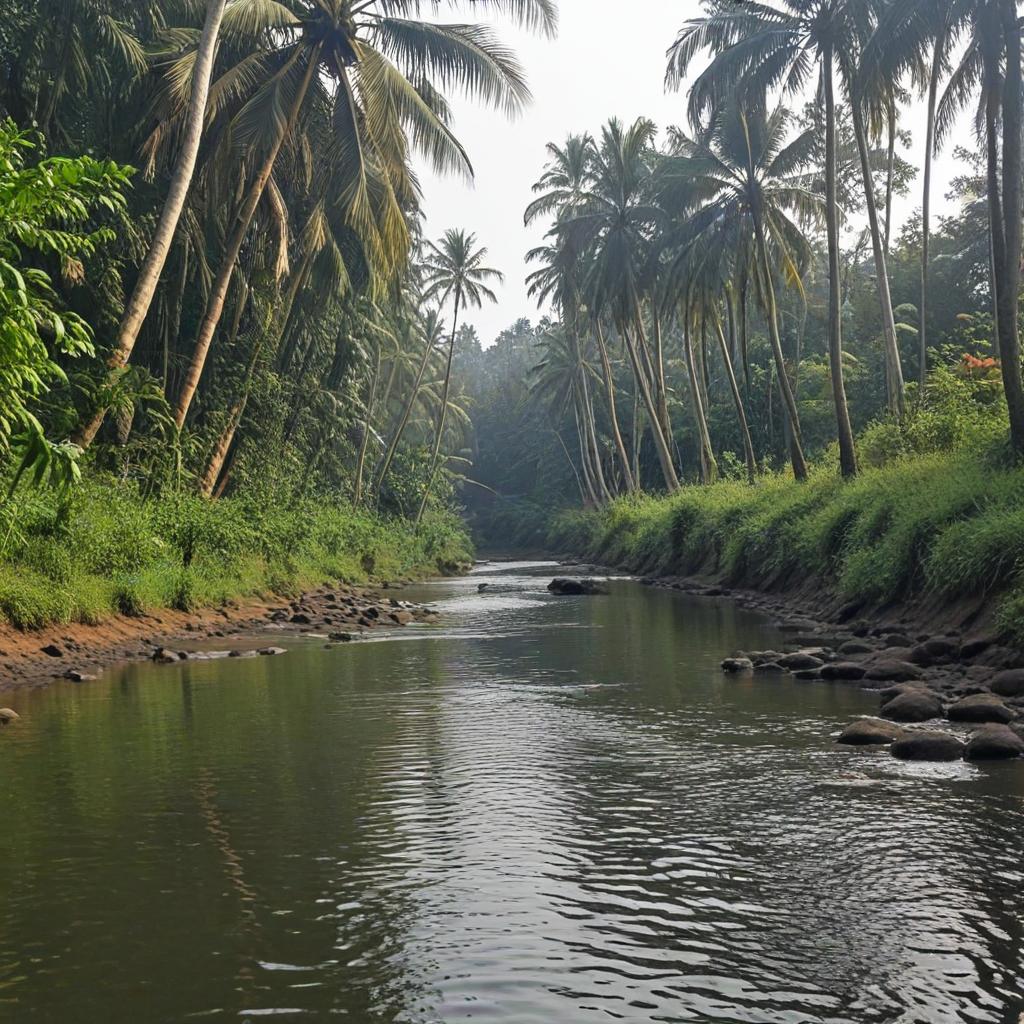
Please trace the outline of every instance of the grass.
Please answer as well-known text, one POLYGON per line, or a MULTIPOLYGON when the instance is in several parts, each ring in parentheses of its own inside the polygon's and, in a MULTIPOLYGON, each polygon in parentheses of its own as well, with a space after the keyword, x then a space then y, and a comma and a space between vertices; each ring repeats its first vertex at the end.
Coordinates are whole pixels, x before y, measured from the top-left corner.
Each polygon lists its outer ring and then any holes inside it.
POLYGON ((431 513, 418 531, 407 521, 386 519, 348 505, 314 501, 286 504, 265 495, 247 495, 211 502, 187 494, 147 500, 123 483, 93 479, 61 501, 51 492, 25 490, 0 509, 0 617, 21 629, 39 629, 52 624, 76 622, 98 623, 115 614, 139 615, 165 608, 192 610, 270 593, 287 596, 327 581, 358 582, 456 571, 471 559, 471 544, 455 514, 431 513))
POLYGON ((930 594, 951 602, 965 596, 990 595, 997 604, 999 625, 1018 643, 1024 643, 1024 469, 995 468, 965 448, 952 452, 902 457, 865 471, 852 482, 841 481, 832 467, 817 467, 803 485, 780 474, 767 477, 753 487, 727 480, 708 487, 689 486, 669 497, 624 497, 597 511, 564 510, 518 530, 533 532, 551 550, 565 551, 647 573, 680 574, 700 572, 719 575, 732 584, 764 589, 781 588, 807 578, 818 579, 852 602, 879 606, 930 594))

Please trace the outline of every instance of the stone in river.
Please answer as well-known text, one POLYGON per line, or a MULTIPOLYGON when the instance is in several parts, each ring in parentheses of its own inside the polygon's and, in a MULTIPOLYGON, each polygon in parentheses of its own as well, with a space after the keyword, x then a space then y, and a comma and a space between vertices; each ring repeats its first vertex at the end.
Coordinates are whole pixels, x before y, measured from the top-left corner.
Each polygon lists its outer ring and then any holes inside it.
POLYGON ((863 640, 855 639, 844 643, 838 648, 838 653, 847 657, 871 653, 876 649, 875 646, 863 640))
POLYGON ((908 690, 885 703, 882 708, 881 713, 885 718, 895 721, 910 723, 915 722, 922 722, 941 717, 943 710, 941 701, 932 693, 923 689, 908 690))
POLYGON ((1024 740, 1013 730, 1004 724, 986 724, 971 734, 964 756, 969 760, 983 760, 1012 759, 1024 755, 1024 740))
POLYGON ((591 578, 555 578, 548 586, 548 591, 559 596, 585 596, 604 595, 608 591, 591 578))
POLYGON ((793 653, 784 655, 777 659, 779 665, 792 671, 814 669, 821 668, 824 663, 822 659, 805 651, 798 651, 793 653))
POLYGON ((916 730, 903 733, 891 746, 890 752, 893 756, 903 760, 932 761, 953 761, 961 759, 964 755, 965 745, 957 736, 946 732, 926 730, 916 730))
POLYGON ((898 660, 885 658, 875 662, 867 669, 866 676, 869 680, 884 680, 898 682, 904 682, 919 679, 922 675, 921 670, 917 665, 898 660))
POLYGON ((12 722, 17 721, 20 717, 16 712, 9 708, 0 708, 0 726, 4 726, 12 722))
POLYGON ((740 657, 734 658, 727 658, 722 661, 721 667, 724 672, 733 674, 753 671, 754 667, 753 663, 750 658, 740 657))
POLYGON ((1024 696, 1024 669, 1009 669, 996 674, 991 683, 991 689, 997 695, 1005 697, 1017 697, 1024 696))
POLYGON ((926 666, 944 663, 953 660, 958 656, 960 649, 960 641, 949 637, 934 637, 919 644, 911 650, 910 660, 916 664, 926 666))
POLYGON ((286 650, 282 648, 273 646, 260 648, 257 653, 262 656, 274 656, 286 653, 286 650))
POLYGON ((947 710, 947 717, 953 721, 981 723, 995 723, 1008 724, 1015 718, 1014 712, 993 694, 979 693, 967 696, 953 704, 947 710))
POLYGON ((900 727, 890 722, 875 718, 863 718, 855 721, 845 728, 836 741, 848 745, 886 745, 896 740, 902 733, 900 727))
POLYGON ((861 664, 852 662, 836 662, 823 666, 821 670, 821 678, 831 680, 858 680, 863 678, 866 672, 865 666, 861 664))

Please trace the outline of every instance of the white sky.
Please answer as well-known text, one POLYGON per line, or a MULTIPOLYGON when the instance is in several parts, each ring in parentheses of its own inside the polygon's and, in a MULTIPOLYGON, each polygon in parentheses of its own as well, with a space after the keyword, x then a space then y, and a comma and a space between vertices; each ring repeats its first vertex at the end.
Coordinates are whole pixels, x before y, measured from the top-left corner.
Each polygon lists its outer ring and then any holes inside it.
MULTIPOLYGON (((495 26, 503 42, 512 45, 525 69, 535 101, 518 120, 511 122, 499 114, 457 97, 454 102, 456 133, 468 150, 476 172, 475 184, 422 173, 427 235, 434 238, 451 226, 475 232, 489 252, 489 264, 505 273, 505 285, 498 290, 500 303, 468 314, 468 321, 475 324, 485 345, 521 315, 536 321, 540 313, 525 291, 525 252, 542 241, 546 226, 540 223, 527 230, 523 225, 523 211, 532 197, 531 186, 543 170, 547 141, 562 142, 569 132, 597 131, 612 115, 628 122, 645 115, 661 126, 685 123, 685 94, 664 92, 665 53, 684 21, 700 13, 699 0, 634 0, 625 6, 612 0, 560 0, 560 27, 556 40, 543 39, 498 22, 495 26)), ((914 148, 904 155, 916 166, 922 165, 924 114, 917 105, 902 122, 914 135, 914 148)), ((957 170, 951 158, 939 157, 935 173, 935 205, 941 214, 948 183, 957 170)), ((917 185, 896 211, 901 220, 921 205, 917 185)), ((969 127, 952 142, 974 145, 969 127)))

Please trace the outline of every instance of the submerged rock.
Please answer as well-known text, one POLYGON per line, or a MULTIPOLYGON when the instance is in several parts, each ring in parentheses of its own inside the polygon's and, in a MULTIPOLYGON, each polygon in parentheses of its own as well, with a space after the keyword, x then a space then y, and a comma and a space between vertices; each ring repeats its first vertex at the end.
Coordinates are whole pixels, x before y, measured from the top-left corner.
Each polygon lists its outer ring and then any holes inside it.
POLYGON ((587 596, 604 595, 609 592, 594 580, 589 578, 555 578, 548 586, 548 591, 559 596, 587 596))
POLYGON ((909 689, 883 704, 881 714, 887 719, 907 723, 922 722, 941 717, 943 710, 941 701, 932 693, 923 689, 909 689))
POLYGON ((98 678, 96 675, 87 673, 74 669, 69 669, 63 673, 63 678, 75 682, 83 682, 96 680, 98 678))
POLYGON ((721 667, 724 672, 733 674, 753 671, 754 665, 750 658, 742 657, 735 657, 722 660, 721 667))
POLYGON ((286 650, 282 648, 274 646, 270 646, 268 647, 260 648, 257 653, 261 656, 277 656, 286 653, 286 650))
POLYGON ((963 698, 950 706, 947 710, 947 716, 950 720, 962 722, 1009 724, 1015 717, 1013 710, 1008 707, 996 695, 985 693, 978 693, 963 698))
POLYGON ((1015 731, 1004 724, 986 724, 971 734, 964 756, 969 760, 995 760, 1012 759, 1024 755, 1024 741, 1015 731))
POLYGON ((829 680, 858 680, 863 678, 867 670, 863 664, 852 662, 844 662, 840 661, 824 665, 821 669, 821 678, 829 680))
POLYGON ((903 733, 891 746, 890 753, 895 757, 905 760, 930 761, 953 761, 961 759, 964 755, 965 745, 957 736, 946 732, 926 730, 917 730, 903 733))
POLYGON ((4 726, 9 724, 12 722, 19 720, 20 716, 16 712, 9 708, 0 708, 0 726, 4 726))
POLYGON ((850 745, 885 745, 891 743, 901 736, 902 730, 894 723, 875 718, 862 718, 852 723, 846 727, 837 739, 838 743, 850 745))

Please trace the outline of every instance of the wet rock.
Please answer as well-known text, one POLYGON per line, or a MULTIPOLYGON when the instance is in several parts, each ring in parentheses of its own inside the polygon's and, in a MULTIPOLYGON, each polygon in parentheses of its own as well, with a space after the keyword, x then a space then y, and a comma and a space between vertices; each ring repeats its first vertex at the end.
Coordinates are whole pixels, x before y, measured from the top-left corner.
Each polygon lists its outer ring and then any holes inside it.
POLYGON ((60 646, 51 643, 41 648, 41 653, 45 654, 50 657, 56 658, 60 658, 64 656, 64 652, 60 646))
POLYGON ((593 596, 607 594, 607 590, 591 578, 555 578, 548 586, 548 591, 559 596, 593 596))
POLYGON ((922 675, 921 669, 917 666, 908 662, 891 659, 882 659, 873 663, 866 672, 866 678, 870 680, 887 680, 897 682, 904 682, 919 679, 922 675))
POLYGON ((96 675, 83 672, 76 669, 69 669, 63 673, 63 678, 75 682, 81 682, 92 681, 98 678, 96 675))
POLYGON ((971 761, 1012 759, 1024 755, 1024 740, 1015 731, 1004 724, 987 724, 972 733, 967 744, 964 757, 971 761))
POLYGON ((1009 669, 997 673, 992 680, 991 685, 992 692, 1000 696, 1011 698, 1024 696, 1024 669, 1009 669))
POLYGON ((724 672, 733 674, 753 671, 754 665, 750 658, 742 657, 735 657, 722 660, 721 667, 724 672))
POLYGON ((893 756, 903 760, 930 761, 953 761, 961 759, 964 755, 965 745, 960 739, 951 733, 927 730, 916 730, 903 733, 890 747, 890 752, 893 756))
POLYGON ((228 652, 228 658, 248 658, 257 656, 257 651, 249 649, 244 650, 234 649, 228 652))
POLYGON ((902 729, 893 723, 875 718, 862 718, 852 723, 846 727, 837 739, 838 743, 850 745, 884 745, 894 742, 902 733, 902 729))
POLYGON ((293 624, 302 625, 308 625, 312 624, 313 620, 311 616, 304 612, 297 612, 291 615, 290 620, 293 624))
POLYGON ((785 668, 793 671, 813 669, 820 669, 824 664, 823 659, 814 654, 809 653, 805 651, 800 651, 781 656, 777 660, 779 665, 785 668))
POLYGON ((764 662, 756 663, 755 667, 755 671, 759 673, 770 674, 780 674, 786 672, 786 668, 777 662, 770 662, 764 662))
POLYGON ((923 689, 908 690, 883 704, 881 711, 882 716, 890 720, 908 723, 923 722, 941 717, 943 712, 941 701, 932 693, 923 689))
POLYGON ((848 657, 872 653, 876 650, 874 645, 861 639, 854 639, 846 642, 839 647, 838 654, 848 657))
POLYGON ((960 649, 960 659, 969 661, 975 659, 990 649, 994 642, 991 637, 983 636, 979 636, 965 640, 960 649))
POLYGON ((151 660, 159 664, 169 664, 176 663, 182 659, 182 655, 177 652, 158 646, 151 656, 151 660))
POLYGON ((390 619, 397 625, 404 626, 409 624, 415 619, 411 612, 404 610, 398 610, 390 613, 390 619))
POLYGON ((917 645, 911 650, 909 660, 918 665, 927 666, 946 663, 955 659, 959 655, 960 645, 959 640, 949 637, 934 637, 917 645))
POLYGON ((833 680, 852 681, 862 679, 866 673, 865 665, 853 662, 837 661, 823 666, 820 671, 822 679, 833 680))
POLYGON ((816 681, 822 679, 821 670, 819 669, 807 669, 793 672, 794 678, 801 681, 816 681))
POLYGON ((981 723, 993 723, 1008 724, 1015 718, 1014 712, 997 697, 991 694, 980 693, 967 696, 953 704, 947 710, 947 716, 951 721, 981 723))
POLYGON ((5 726, 20 719, 20 716, 13 710, 9 708, 0 708, 0 726, 5 726))
POLYGON ((814 632, 819 628, 819 624, 809 619, 795 619, 783 623, 778 627, 782 632, 793 633, 809 633, 814 632))
POLYGON ((269 613, 269 619, 274 622, 283 622, 289 620, 289 612, 280 609, 269 613))
POLYGON ((883 643, 885 647, 892 648, 910 648, 914 645, 912 639, 904 633, 900 632, 888 633, 883 638, 883 643))
POLYGON ((274 646, 269 646, 258 649, 258 654, 261 656, 275 656, 285 654, 286 650, 282 648, 274 646))

